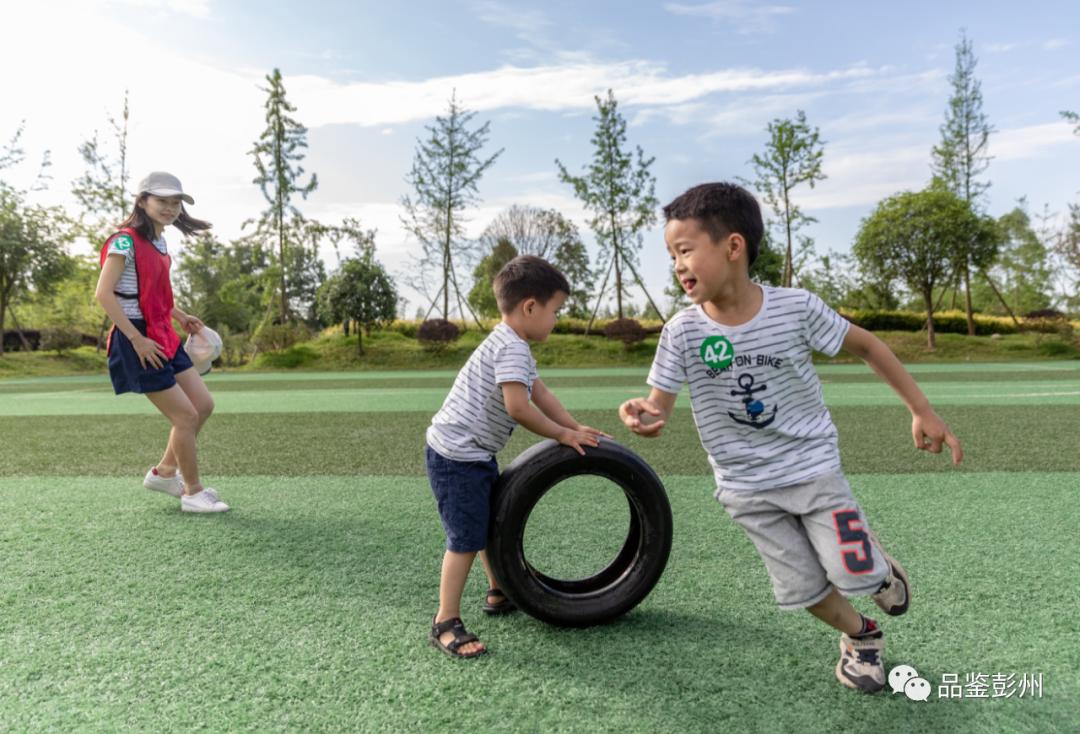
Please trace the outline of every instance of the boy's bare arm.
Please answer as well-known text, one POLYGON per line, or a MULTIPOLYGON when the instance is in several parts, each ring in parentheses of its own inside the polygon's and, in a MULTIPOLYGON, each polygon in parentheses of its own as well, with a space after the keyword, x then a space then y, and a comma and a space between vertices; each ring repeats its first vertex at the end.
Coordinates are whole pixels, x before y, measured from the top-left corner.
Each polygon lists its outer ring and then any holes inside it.
POLYGON ((609 434, 594 428, 581 424, 570 414, 551 390, 546 387, 542 380, 538 378, 533 382, 532 402, 542 413, 556 423, 564 427, 597 435, 605 436, 610 438, 609 434))
POLYGON ((916 448, 940 454, 943 444, 949 446, 954 464, 959 464, 963 457, 963 451, 960 441, 933 409, 925 395, 910 374, 887 345, 871 333, 852 324, 843 342, 843 348, 850 353, 863 359, 901 398, 912 414, 912 433, 916 448))
POLYGON ((585 446, 598 446, 598 437, 594 434, 561 425, 543 413, 530 400, 526 384, 515 382, 500 383, 503 393, 505 407, 510 417, 532 432, 545 437, 554 439, 573 448, 583 455, 585 446))
POLYGON ((648 398, 634 398, 623 403, 619 409, 619 417, 632 432, 645 437, 654 437, 658 435, 671 415, 677 398, 677 394, 666 392, 653 387, 648 398))
POLYGON ((558 399, 546 386, 540 378, 533 382, 532 402, 543 414, 561 426, 569 428, 577 428, 579 424, 565 408, 558 399))

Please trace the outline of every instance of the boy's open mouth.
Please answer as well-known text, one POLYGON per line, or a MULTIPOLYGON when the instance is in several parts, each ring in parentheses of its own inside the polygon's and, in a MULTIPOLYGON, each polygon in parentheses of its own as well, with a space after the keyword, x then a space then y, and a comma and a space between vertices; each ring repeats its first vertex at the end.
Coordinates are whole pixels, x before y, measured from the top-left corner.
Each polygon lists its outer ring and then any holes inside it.
POLYGON ((685 290, 688 292, 697 284, 697 280, 692 278, 682 279, 682 284, 685 290))

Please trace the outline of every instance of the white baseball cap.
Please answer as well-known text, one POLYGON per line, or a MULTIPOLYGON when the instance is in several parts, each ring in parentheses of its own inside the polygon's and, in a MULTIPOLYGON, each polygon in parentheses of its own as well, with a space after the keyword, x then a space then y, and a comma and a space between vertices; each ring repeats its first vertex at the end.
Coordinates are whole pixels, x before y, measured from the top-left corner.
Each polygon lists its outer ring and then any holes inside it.
POLYGON ((139 182, 138 194, 147 193, 162 197, 180 196, 185 203, 193 205, 195 200, 189 195, 184 193, 179 179, 175 176, 166 172, 155 171, 150 173, 139 182))

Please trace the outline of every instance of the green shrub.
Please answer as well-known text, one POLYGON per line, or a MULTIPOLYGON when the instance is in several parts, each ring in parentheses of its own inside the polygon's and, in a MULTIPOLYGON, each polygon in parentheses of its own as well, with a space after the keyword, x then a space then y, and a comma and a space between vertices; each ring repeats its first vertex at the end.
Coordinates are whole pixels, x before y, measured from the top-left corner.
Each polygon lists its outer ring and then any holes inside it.
POLYGON ((253 338, 255 344, 260 352, 267 352, 284 350, 296 344, 309 340, 313 335, 310 329, 301 324, 265 324, 257 329, 253 338))
POLYGON ((1055 340, 1050 340, 1039 343, 1036 348, 1040 355, 1050 357, 1056 357, 1077 356, 1080 352, 1077 348, 1067 342, 1055 340))
MULTIPOLYGON (((843 316, 853 323, 870 331, 919 331, 923 329, 926 321, 925 313, 908 311, 874 311, 855 310, 842 312, 843 316)), ((1011 319, 977 314, 974 317, 977 335, 987 336, 994 333, 1005 334, 1014 334, 1018 331, 1011 319)), ((935 331, 939 333, 950 333, 967 334, 967 326, 966 315, 960 311, 943 311, 934 314, 935 331)))
POLYGON ((247 363, 250 359, 255 350, 255 344, 248 333, 231 333, 227 326, 223 325, 219 332, 223 342, 221 355, 219 359, 221 364, 225 366, 239 366, 247 363))
POLYGON ((258 366, 270 368, 283 368, 288 369, 300 367, 319 358, 319 353, 307 345, 296 345, 282 351, 266 352, 260 355, 257 360, 258 366))
POLYGON ((46 351, 53 350, 60 356, 67 351, 82 346, 82 334, 76 329, 68 327, 50 327, 42 329, 39 348, 46 351))

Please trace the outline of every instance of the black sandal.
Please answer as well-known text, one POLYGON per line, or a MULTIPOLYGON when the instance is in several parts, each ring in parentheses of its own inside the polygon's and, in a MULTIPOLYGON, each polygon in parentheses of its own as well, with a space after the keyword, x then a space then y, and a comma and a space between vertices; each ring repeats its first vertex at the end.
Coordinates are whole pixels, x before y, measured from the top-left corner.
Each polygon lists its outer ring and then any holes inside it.
POLYGON ((487 590, 485 597, 485 602, 483 606, 483 612, 489 615, 499 615, 509 613, 517 610, 516 606, 498 587, 494 587, 487 590), (499 596, 503 597, 503 601, 493 604, 487 600, 493 596, 499 596))
POLYGON ((429 639, 430 643, 452 657, 463 658, 473 658, 487 653, 486 648, 477 652, 467 653, 458 652, 459 648, 466 644, 480 641, 477 637, 466 630, 461 619, 456 617, 436 623, 434 617, 429 639), (439 638, 448 631, 453 631, 455 637, 448 643, 444 644, 439 638))

